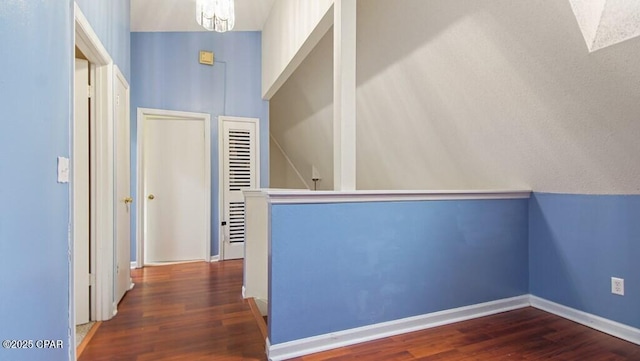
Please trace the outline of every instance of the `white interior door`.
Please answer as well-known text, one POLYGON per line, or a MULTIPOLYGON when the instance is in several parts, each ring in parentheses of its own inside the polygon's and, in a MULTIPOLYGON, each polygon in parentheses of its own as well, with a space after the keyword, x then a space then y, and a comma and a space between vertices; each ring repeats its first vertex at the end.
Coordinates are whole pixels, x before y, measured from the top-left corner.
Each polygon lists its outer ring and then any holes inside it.
POLYGON ((209 134, 209 120, 164 116, 166 117, 144 117, 143 159, 145 210, 144 260, 146 264, 209 259, 207 252, 209 242, 210 224, 210 177, 209 134))
POLYGON ((222 177, 222 184, 223 190, 222 194, 223 212, 222 226, 223 240, 223 259, 236 259, 244 257, 245 226, 245 204, 242 190, 259 188, 258 161, 257 130, 258 120, 253 118, 219 117, 222 124, 222 177))
POLYGON ((120 301, 131 285, 130 271, 131 227, 131 210, 133 201, 130 190, 130 126, 129 103, 129 85, 121 73, 117 69, 115 83, 115 101, 116 107, 115 116, 116 138, 116 238, 116 292, 115 296, 116 304, 120 301))
POLYGON ((74 293, 76 325, 87 323, 90 319, 90 276, 89 261, 90 249, 89 245, 90 239, 90 180, 89 173, 90 169, 89 156, 89 61, 81 59, 75 59, 74 113, 72 167, 73 173, 72 183, 73 193, 73 229, 74 251, 74 293))

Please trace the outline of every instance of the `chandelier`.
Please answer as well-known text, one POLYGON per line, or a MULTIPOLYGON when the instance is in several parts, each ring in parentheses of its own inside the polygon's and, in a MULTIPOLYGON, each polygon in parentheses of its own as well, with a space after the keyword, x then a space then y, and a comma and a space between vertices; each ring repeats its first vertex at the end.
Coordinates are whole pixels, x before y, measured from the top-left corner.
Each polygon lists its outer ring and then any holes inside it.
POLYGON ((196 0, 196 19, 199 25, 210 31, 223 32, 229 31, 233 29, 235 22, 234 0, 196 0))

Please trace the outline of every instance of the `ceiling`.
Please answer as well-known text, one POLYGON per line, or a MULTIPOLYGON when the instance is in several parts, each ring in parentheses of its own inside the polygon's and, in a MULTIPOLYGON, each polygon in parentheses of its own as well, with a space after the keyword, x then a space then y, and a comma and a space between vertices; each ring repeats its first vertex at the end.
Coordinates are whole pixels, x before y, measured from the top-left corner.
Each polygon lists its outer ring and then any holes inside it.
MULTIPOLYGON (((198 25, 195 19, 195 0, 131 0, 131 32, 138 32, 184 31, 206 31, 198 25)), ((236 22, 233 31, 261 31, 268 15, 274 0, 235 0, 235 4, 236 22)))

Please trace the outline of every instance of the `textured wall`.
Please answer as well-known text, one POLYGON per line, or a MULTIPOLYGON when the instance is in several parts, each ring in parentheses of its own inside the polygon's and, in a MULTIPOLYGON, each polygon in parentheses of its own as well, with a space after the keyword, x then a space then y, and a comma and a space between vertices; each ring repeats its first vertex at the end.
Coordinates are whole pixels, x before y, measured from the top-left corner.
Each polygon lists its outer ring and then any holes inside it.
POLYGON ((579 25, 586 43, 590 51, 594 51, 636 37, 640 34, 640 2, 624 0, 569 0, 579 25))
POLYGON ((262 95, 265 96, 279 81, 285 71, 298 56, 298 52, 307 53, 311 48, 305 45, 309 38, 333 4, 333 0, 316 0, 312 1, 302 0, 279 0, 274 2, 268 18, 264 25, 262 42, 264 50, 262 61, 262 95))
POLYGON ((383 0, 358 1, 358 131, 357 135, 358 189, 431 189, 528 187, 537 191, 576 193, 640 193, 640 163, 636 158, 640 152, 640 101, 640 68, 636 63, 640 56, 640 40, 636 38, 589 54, 568 1, 448 0, 405 0, 401 5, 383 0))
POLYGON ((594 196, 535 193, 530 202, 529 244, 530 270, 530 292, 535 295, 586 312, 635 327, 640 329, 640 313, 637 308, 640 303, 640 231, 640 196, 594 196), (625 279, 625 297, 611 294, 611 276, 625 279))
POLYGON ((322 179, 318 183, 318 189, 327 190, 333 190, 333 32, 329 31, 321 40, 315 48, 274 96, 270 100, 271 133, 308 184, 312 186, 312 166, 316 166, 322 179))
POLYGON ((341 203, 333 204, 272 205, 270 251, 269 338, 272 345, 303 338, 464 306, 528 294, 527 224, 528 218, 528 199, 512 200, 495 200, 341 203))
POLYGON ((0 63, 0 101, 3 121, 0 126, 0 196, 3 201, 0 212, 0 340, 21 340, 51 339, 64 341, 64 349, 35 349, 21 350, 0 348, 0 360, 68 360, 70 352, 69 337, 69 269, 69 184, 56 184, 56 156, 69 157, 69 126, 72 115, 72 92, 73 14, 70 1, 26 2, 22 1, 0 2, 0 42, 4 51, 0 63))
POLYGON ((279 146, 273 139, 270 139, 269 164, 269 188, 292 189, 309 189, 308 185, 305 184, 290 162, 289 162, 279 146))
MULTIPOLYGON (((0 169, 4 170, 0 182, 0 196, 7 206, 0 209, 0 327, 0 339, 64 340, 64 349, 0 350, 0 360, 70 360, 74 345, 70 345, 70 296, 69 185, 56 183, 56 156, 70 157, 69 136, 73 105, 72 93, 74 35, 73 1, 57 0, 53 1, 4 1, 0 3, 0 42, 3 48, 0 79, 0 102, 4 120, 0 128, 0 169)), ((128 40, 128 0, 114 2, 104 1, 80 2, 87 18, 116 63, 128 74, 129 45, 128 40), (106 15, 102 9, 110 9, 106 15)))
MULTIPOLYGON (((212 205, 211 220, 211 244, 212 255, 219 254, 218 231, 219 227, 218 200, 218 115, 224 115, 260 118, 260 146, 261 158, 259 162, 261 174, 261 187, 267 187, 269 179, 269 104, 261 99, 260 90, 261 69, 260 65, 261 53, 260 32, 231 32, 222 34, 210 32, 174 32, 164 33, 154 32, 152 33, 132 33, 131 131, 132 139, 132 182, 134 193, 136 181, 137 107, 208 113, 211 114, 212 205), (203 65, 198 63, 199 50, 214 50, 217 61, 214 66, 203 65)), ((135 260, 135 243, 132 243, 131 256, 135 260)), ((132 240, 135 240, 135 227, 132 227, 132 240)))

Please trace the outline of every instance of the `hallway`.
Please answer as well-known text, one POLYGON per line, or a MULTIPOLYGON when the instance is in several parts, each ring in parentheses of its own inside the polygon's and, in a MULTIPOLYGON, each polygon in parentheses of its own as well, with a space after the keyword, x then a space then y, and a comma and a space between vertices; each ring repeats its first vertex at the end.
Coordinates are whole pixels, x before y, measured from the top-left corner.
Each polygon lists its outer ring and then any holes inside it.
POLYGON ((248 303, 241 298, 243 262, 239 260, 214 263, 201 262, 131 270, 135 286, 124 298, 118 308, 119 312, 111 321, 103 322, 79 359, 83 361, 117 360, 128 361, 161 360, 265 360, 264 343, 248 303))
MULTIPOLYGON (((119 313, 111 321, 103 322, 79 359, 84 361, 118 360, 123 361, 180 360, 266 360, 264 343, 248 302, 242 299, 243 260, 210 263, 201 262, 132 270, 135 286, 125 297, 119 307, 119 313)), ((558 360, 640 360, 640 347, 540 310, 531 307, 509 312, 350 346, 298 358, 309 361, 362 359, 369 360, 495 360, 510 359, 533 360, 547 359, 558 360)))

